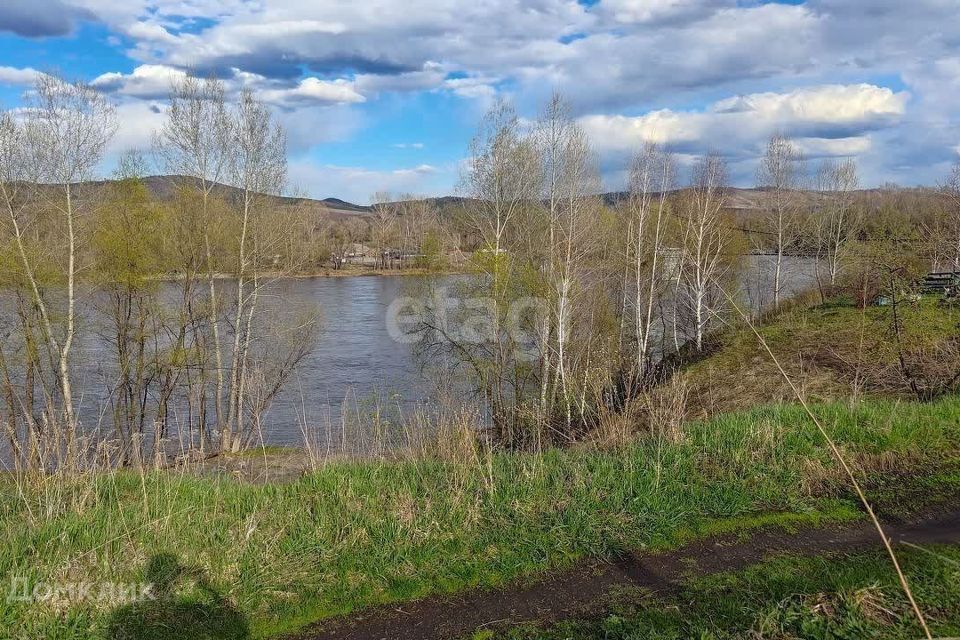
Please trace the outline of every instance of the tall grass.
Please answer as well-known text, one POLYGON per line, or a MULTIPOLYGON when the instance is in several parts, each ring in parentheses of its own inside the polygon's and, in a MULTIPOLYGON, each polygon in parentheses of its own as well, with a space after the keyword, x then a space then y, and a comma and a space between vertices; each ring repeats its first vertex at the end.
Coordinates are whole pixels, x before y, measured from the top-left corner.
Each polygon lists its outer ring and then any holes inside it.
MULTIPOLYGON (((158 554, 175 558, 193 577, 177 586, 175 602, 193 602, 211 597, 236 609, 254 636, 264 636, 324 617, 376 604, 481 586, 492 586, 562 566, 587 555, 606 556, 627 549, 671 546, 700 533, 757 521, 756 515, 774 512, 782 522, 859 517, 842 475, 820 435, 798 407, 770 407, 687 425, 683 437, 649 439, 608 449, 587 446, 532 454, 493 453, 479 446, 471 454, 419 455, 399 459, 331 460, 292 483, 252 485, 225 478, 196 478, 184 473, 120 471, 83 476, 58 476, 55 500, 41 484, 5 481, 0 500, 0 586, 22 577, 32 581, 143 581, 158 554)), ((893 459, 900 470, 928 470, 956 458, 960 447, 960 400, 951 399, 932 404, 866 403, 822 406, 817 411, 856 472, 867 479, 887 473, 893 459)), ((91 638, 116 628, 118 611, 95 602, 0 602, 0 628, 17 638, 91 638)), ((149 624, 150 616, 127 618, 125 624, 149 624)))

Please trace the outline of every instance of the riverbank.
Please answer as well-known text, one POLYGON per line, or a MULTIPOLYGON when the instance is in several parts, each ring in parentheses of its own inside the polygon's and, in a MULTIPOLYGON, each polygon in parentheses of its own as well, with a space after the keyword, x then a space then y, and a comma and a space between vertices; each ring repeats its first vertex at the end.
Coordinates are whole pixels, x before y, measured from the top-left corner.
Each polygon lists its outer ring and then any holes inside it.
MULTIPOLYGON (((818 305, 813 291, 790 302, 779 313, 767 313, 756 329, 808 401, 829 402, 851 397, 916 399, 918 392, 949 393, 956 382, 950 383, 960 370, 960 352, 957 329, 960 324, 960 305, 944 304, 938 296, 926 296, 898 307, 898 331, 894 327, 890 306, 857 307, 850 300, 834 299, 818 305)), ((690 415, 705 417, 762 405, 796 401, 795 393, 750 328, 737 326, 712 334, 704 355, 691 358, 676 377, 688 390, 690 415)))
MULTIPOLYGON (((262 280, 353 277, 388 276, 433 276, 437 277, 468 274, 469 270, 461 268, 428 268, 414 267, 399 269, 374 268, 355 265, 347 265, 338 269, 327 268, 299 271, 259 271, 257 277, 262 280)), ((151 279, 163 282, 178 282, 183 280, 183 276, 175 274, 164 274, 151 279)), ((213 278, 217 280, 229 280, 237 278, 234 274, 225 273, 216 273, 213 278)), ((202 273, 199 277, 205 279, 206 275, 202 273)))
MULTIPOLYGON (((186 473, 107 473, 85 478, 55 477, 5 488, 0 497, 0 574, 6 584, 61 584, 75 582, 134 584, 170 576, 166 605, 183 612, 180 638, 188 638, 190 619, 212 616, 233 631, 192 637, 268 637, 322 619, 388 603, 532 580, 546 571, 563 569, 584 558, 610 558, 629 550, 669 549, 702 536, 779 524, 798 526, 857 520, 862 517, 825 443, 798 407, 766 407, 692 423, 672 439, 648 438, 613 450, 585 447, 534 454, 490 454, 475 448, 451 459, 330 462, 292 481, 249 484, 226 477, 195 477, 186 473)), ((950 398, 934 403, 865 402, 818 405, 815 410, 872 489, 882 515, 960 492, 960 399, 950 398), (895 488, 882 487, 895 472, 895 488)), ((0 604, 0 623, 27 638, 159 638, 155 617, 139 615, 129 605, 68 599, 57 602, 7 602, 0 604)))

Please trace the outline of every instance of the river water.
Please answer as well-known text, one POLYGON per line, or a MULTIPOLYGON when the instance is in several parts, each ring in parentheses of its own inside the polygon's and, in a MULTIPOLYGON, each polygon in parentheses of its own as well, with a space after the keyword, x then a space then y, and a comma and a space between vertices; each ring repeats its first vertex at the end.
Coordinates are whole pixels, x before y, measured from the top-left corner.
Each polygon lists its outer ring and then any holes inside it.
MULTIPOLYGON (((394 417, 401 413, 408 415, 421 404, 428 404, 436 385, 423 373, 410 346, 392 339, 387 320, 390 304, 417 284, 415 276, 365 276, 351 277, 282 279, 268 284, 260 300, 260 315, 269 319, 319 312, 321 319, 320 330, 316 332, 310 352, 270 406, 265 417, 262 439, 266 444, 293 445, 302 444, 305 432, 339 434, 343 408, 354 414, 378 410, 394 417)), ((115 375, 110 368, 109 345, 93 326, 82 326, 73 362, 80 417, 85 428, 109 428, 108 398, 115 375)), ((769 305, 772 295, 772 256, 748 256, 741 278, 741 299, 754 309, 769 305)), ((812 259, 788 258, 784 267, 785 297, 815 285, 812 259)))

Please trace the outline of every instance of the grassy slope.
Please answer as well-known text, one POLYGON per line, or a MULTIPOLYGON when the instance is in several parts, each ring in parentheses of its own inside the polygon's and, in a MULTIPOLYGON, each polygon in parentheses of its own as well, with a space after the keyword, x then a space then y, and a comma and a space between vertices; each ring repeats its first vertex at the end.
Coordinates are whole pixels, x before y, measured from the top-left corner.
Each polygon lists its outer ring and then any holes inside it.
MULTIPOLYGON (((610 600, 610 613, 602 620, 563 623, 551 629, 518 628, 501 635, 514 640, 678 640, 690 638, 713 640, 744 638, 831 638, 842 639, 913 640, 923 636, 885 554, 873 553, 841 558, 780 558, 762 563, 743 572, 693 580, 672 598, 657 598, 641 593, 620 592, 610 600)), ((935 637, 960 637, 960 547, 947 546, 925 550, 902 550, 900 556, 916 595, 935 637)), ((496 636, 491 631, 477 632, 473 640, 489 640, 496 636)))
MULTIPOLYGON (((870 373, 877 373, 883 366, 894 367, 896 360, 891 329, 891 315, 888 307, 869 307, 861 311, 850 304, 835 302, 811 307, 802 304, 766 321, 759 330, 777 357, 811 400, 830 401, 851 395, 858 363, 863 363, 861 374, 867 375, 866 390, 871 391, 870 373)), ((713 415, 760 405, 794 400, 792 392, 752 333, 745 328, 720 333, 716 353, 684 369, 681 375, 690 385, 693 408, 703 415, 713 415)), ((918 305, 902 305, 901 311, 905 341, 914 346, 935 343, 957 334, 960 321, 960 307, 938 307, 935 297, 925 297, 918 305)))
MULTIPOLYGON (((481 585, 493 585, 566 564, 581 556, 607 554, 619 549, 675 545, 690 536, 758 524, 858 517, 825 446, 797 407, 778 407, 728 415, 690 425, 682 442, 642 442, 620 451, 567 450, 538 455, 499 455, 479 465, 424 462, 334 464, 290 484, 254 486, 223 479, 117 473, 76 485, 51 480, 44 490, 33 489, 24 497, 7 485, 0 496, 0 584, 8 585, 12 576, 29 576, 32 580, 157 581, 158 567, 186 567, 167 598, 144 609, 97 606, 89 601, 40 604, 0 602, 0 630, 15 630, 14 637, 75 638, 227 637, 264 636, 315 619, 370 605, 481 585), (218 620, 225 633, 203 636, 202 619, 218 620)), ((960 399, 929 404, 873 402, 855 406, 836 404, 817 408, 835 437, 871 478, 890 471, 927 470, 956 459, 960 446, 960 399)), ((960 473, 939 478, 960 493, 960 473)))

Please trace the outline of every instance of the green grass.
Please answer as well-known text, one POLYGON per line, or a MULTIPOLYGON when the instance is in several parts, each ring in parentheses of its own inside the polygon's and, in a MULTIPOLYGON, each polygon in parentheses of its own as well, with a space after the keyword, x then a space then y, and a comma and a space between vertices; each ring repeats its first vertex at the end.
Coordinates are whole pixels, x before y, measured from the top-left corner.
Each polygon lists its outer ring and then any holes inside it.
MULTIPOLYGON (((596 620, 568 622, 546 629, 521 627, 498 634, 489 631, 477 632, 473 640, 504 638, 515 640, 674 640, 696 638, 701 640, 810 638, 815 639, 840 639, 915 640, 924 636, 890 566, 889 558, 881 552, 830 558, 783 557, 758 564, 740 573, 716 575, 691 581, 672 597, 653 597, 645 593, 624 591, 611 597, 605 615, 596 620)), ((915 594, 935 637, 960 637, 960 546, 941 546, 922 550, 902 550, 900 555, 915 594)))
MULTIPOLYGON (((325 617, 372 605, 526 578, 586 556, 605 556, 624 549, 667 548, 699 535, 778 524, 786 526, 859 517, 828 450, 799 408, 786 406, 764 408, 688 425, 685 439, 674 443, 640 442, 619 450, 568 449, 539 455, 500 454, 476 464, 429 461, 384 463, 346 462, 331 464, 292 483, 251 485, 228 479, 120 472, 79 480, 52 479, 21 496, 7 478, 0 494, 0 589, 17 577, 46 582, 158 582, 167 586, 161 599, 140 605, 115 606, 84 600, 56 604, 0 601, 0 629, 15 638, 260 638, 325 617), (222 619, 224 631, 213 633, 195 620, 222 619)), ((953 398, 930 404, 878 402, 816 406, 834 437, 882 495, 896 503, 896 492, 935 471, 959 484, 953 471, 960 449, 960 400, 953 398), (904 479, 893 489, 879 483, 894 470, 904 479)))
MULTIPOLYGON (((810 307, 802 299, 780 313, 767 316, 758 328, 768 345, 794 379, 799 382, 808 398, 815 401, 831 401, 851 395, 854 383, 859 380, 865 391, 889 397, 898 393, 888 385, 888 371, 896 368, 897 361, 889 307, 870 307, 859 309, 841 299, 810 307)), ((692 388, 691 408, 706 415, 735 411, 764 404, 794 401, 794 394, 752 332, 744 327, 733 327, 712 336, 716 343, 711 354, 685 368, 681 375, 692 388)), ((940 306, 936 296, 925 296, 916 304, 905 304, 900 307, 903 341, 908 350, 930 349, 954 339, 960 332, 960 306, 940 306)))

